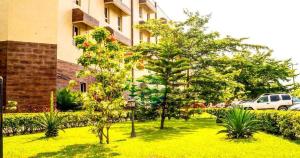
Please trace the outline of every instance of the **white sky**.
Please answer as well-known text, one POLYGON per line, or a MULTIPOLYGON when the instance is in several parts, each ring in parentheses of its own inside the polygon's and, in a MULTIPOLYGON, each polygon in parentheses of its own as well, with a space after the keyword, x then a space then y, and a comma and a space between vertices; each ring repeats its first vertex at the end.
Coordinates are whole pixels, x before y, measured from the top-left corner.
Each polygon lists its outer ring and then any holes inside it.
MULTIPOLYGON (((293 62, 299 64, 294 68, 300 70, 300 0, 156 0, 161 8, 162 8, 171 19, 176 21, 185 19, 185 15, 183 13, 183 9, 187 9, 191 11, 199 11, 202 15, 211 14, 211 18, 209 26, 211 30, 220 32, 223 35, 230 35, 234 37, 250 37, 249 43, 254 43, 266 45, 274 50, 273 56, 278 59, 285 59, 292 58, 293 62)), ((298 77, 298 81, 300 81, 300 77, 298 77)))

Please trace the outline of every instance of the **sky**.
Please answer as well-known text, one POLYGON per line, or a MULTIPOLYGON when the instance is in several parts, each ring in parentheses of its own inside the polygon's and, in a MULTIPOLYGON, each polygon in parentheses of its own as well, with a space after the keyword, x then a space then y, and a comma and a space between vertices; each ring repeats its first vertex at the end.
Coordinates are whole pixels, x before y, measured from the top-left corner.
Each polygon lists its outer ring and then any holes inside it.
MULTIPOLYGON (((183 12, 183 9, 187 9, 191 11, 198 11, 203 15, 211 14, 211 18, 208 27, 213 31, 217 31, 224 35, 230 35, 237 38, 242 37, 246 37, 251 38, 246 42, 265 45, 269 47, 273 50, 273 57, 280 59, 287 59, 292 58, 292 61, 296 64, 295 68, 300 70, 300 0, 156 0, 159 5, 172 20, 176 21, 180 21, 186 18, 183 12)), ((298 77, 297 81, 300 81, 300 77, 298 77)))

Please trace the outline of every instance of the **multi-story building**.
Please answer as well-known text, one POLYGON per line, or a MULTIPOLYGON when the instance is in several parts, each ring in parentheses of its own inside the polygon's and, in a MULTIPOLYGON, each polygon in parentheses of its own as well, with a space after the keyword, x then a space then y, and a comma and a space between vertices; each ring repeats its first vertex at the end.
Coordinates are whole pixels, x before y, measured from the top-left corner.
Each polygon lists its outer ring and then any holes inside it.
POLYGON ((168 18, 158 6, 157 3, 149 0, 0 0, 0 76, 4 76, 4 102, 11 101, 18 101, 18 112, 29 112, 42 111, 49 104, 50 92, 68 85, 69 80, 74 79, 80 83, 77 88, 84 92, 91 79, 79 79, 75 77, 76 72, 82 68, 75 62, 82 52, 74 46, 73 36, 84 34, 98 26, 105 26, 117 39, 121 43, 128 46, 137 44, 141 42, 155 42, 157 39, 152 38, 147 30, 140 30, 135 27, 138 24, 152 18, 168 20, 168 18))

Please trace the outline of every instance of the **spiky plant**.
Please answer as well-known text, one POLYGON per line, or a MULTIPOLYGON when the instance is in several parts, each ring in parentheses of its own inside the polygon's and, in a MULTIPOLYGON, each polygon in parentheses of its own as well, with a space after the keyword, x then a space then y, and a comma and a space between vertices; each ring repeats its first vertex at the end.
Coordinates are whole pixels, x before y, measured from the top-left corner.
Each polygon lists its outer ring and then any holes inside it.
POLYGON ((259 127, 259 122, 255 117, 255 116, 252 112, 239 107, 234 107, 236 108, 229 109, 226 113, 224 120, 224 124, 223 126, 227 129, 219 131, 219 133, 227 133, 227 137, 235 139, 246 138, 252 137, 254 133, 258 131, 259 127))
POLYGON ((53 92, 51 92, 50 103, 50 112, 49 112, 44 113, 44 115, 39 121, 40 126, 46 130, 45 135, 47 137, 54 137, 58 136, 58 131, 60 128, 61 123, 62 125, 63 118, 59 116, 58 112, 55 112, 54 109, 53 92))

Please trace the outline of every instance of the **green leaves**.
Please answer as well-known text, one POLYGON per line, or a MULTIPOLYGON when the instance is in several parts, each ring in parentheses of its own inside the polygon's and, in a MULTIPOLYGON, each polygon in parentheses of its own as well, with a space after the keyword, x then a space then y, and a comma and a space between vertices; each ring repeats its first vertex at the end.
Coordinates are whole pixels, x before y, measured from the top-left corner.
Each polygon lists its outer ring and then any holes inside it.
POLYGON ((92 124, 96 126, 94 130, 100 138, 100 142, 102 142, 104 128, 108 129, 107 130, 107 136, 106 134, 107 143, 109 143, 108 131, 111 125, 118 119, 122 116, 123 110, 126 103, 123 95, 125 91, 126 83, 129 78, 129 63, 125 61, 125 53, 121 51, 121 47, 118 43, 113 35, 110 35, 109 31, 104 28, 100 27, 94 30, 90 33, 85 35, 85 40, 82 45, 78 45, 78 48, 83 50, 83 53, 78 60, 78 63, 84 67, 84 69, 80 71, 79 75, 86 77, 92 77, 96 80, 89 85, 88 91, 84 99, 84 106, 89 112, 91 118, 95 116, 95 111, 99 111, 100 115, 96 115, 100 119, 91 119, 92 124))
POLYGON ((260 121, 256 120, 255 116, 252 112, 239 107, 235 107, 235 108, 230 109, 226 112, 224 120, 224 127, 227 129, 219 131, 219 133, 227 133, 227 136, 231 138, 239 139, 242 138, 248 138, 252 136, 253 134, 254 133, 258 131, 259 127, 259 122, 260 121))

